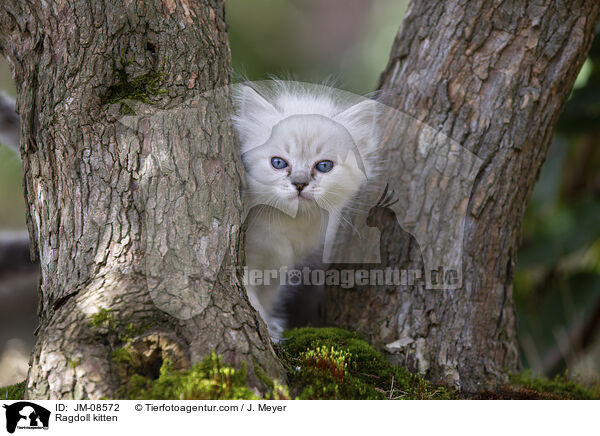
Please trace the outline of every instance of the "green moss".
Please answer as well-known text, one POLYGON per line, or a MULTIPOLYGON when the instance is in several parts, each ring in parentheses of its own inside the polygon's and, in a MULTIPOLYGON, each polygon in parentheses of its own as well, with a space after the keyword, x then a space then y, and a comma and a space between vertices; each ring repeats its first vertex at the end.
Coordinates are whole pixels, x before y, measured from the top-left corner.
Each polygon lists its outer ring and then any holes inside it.
POLYGON ((531 372, 524 372, 526 373, 510 375, 515 388, 543 394, 550 394, 546 398, 565 399, 600 399, 600 383, 590 389, 586 387, 576 378, 570 378, 568 373, 561 374, 551 379, 533 376, 531 372))
MULTIPOLYGON (((164 79, 164 74, 162 69, 156 69, 137 77, 130 77, 126 71, 126 66, 132 62, 122 62, 123 66, 115 68, 117 77, 116 83, 108 88, 107 94, 104 99, 104 103, 108 104, 121 103, 125 103, 128 101, 137 101, 149 104, 152 103, 152 98, 166 92, 160 89, 160 85, 164 79)), ((135 112, 131 106, 123 105, 122 111, 134 116, 135 112)))
POLYGON ((288 387, 280 384, 277 380, 271 379, 260 367, 256 361, 254 361, 254 372, 256 376, 264 385, 267 389, 267 393, 265 394, 264 399, 281 400, 287 400, 291 399, 288 387))
MULTIPOLYGON (((259 399, 247 386, 245 365, 240 371, 223 364, 222 358, 214 353, 208 356, 201 362, 194 365, 191 369, 183 371, 176 371, 172 362, 167 358, 163 361, 158 374, 152 372, 138 356, 132 353, 128 345, 112 351, 112 360, 116 365, 120 379, 126 381, 119 391, 119 397, 127 399, 259 399)), ((282 400, 291 398, 287 387, 272 379, 255 364, 255 373, 267 389, 264 399, 273 399, 282 400)))
POLYGON ((107 309, 101 308, 98 312, 92 315, 91 320, 91 325, 96 328, 106 328, 110 331, 114 331, 116 328, 116 320, 112 314, 113 310, 111 309, 107 309))
POLYGON ((0 387, 0 400, 21 400, 25 389, 25 381, 13 385, 5 387, 0 387))
POLYGON ((200 362, 194 365, 189 371, 173 371, 172 365, 168 359, 164 361, 160 369, 160 374, 158 378, 153 380, 135 373, 121 391, 121 397, 127 399, 202 399, 206 400, 219 399, 258 399, 255 395, 246 385, 246 369, 236 370, 223 364, 221 357, 213 353, 200 362))
POLYGON ((81 361, 81 359, 80 358, 74 359, 70 359, 69 357, 68 362, 69 367, 73 369, 80 365, 81 361))
POLYGON ((155 324, 154 322, 150 322, 140 327, 134 327, 133 323, 128 323, 126 325, 115 317, 112 309, 106 309, 102 308, 92 316, 90 322, 93 327, 97 329, 106 329, 103 333, 107 333, 113 337, 116 342, 123 343, 129 343, 137 336, 141 335, 151 329, 155 324))
POLYGON ((350 332, 335 328, 303 328, 286 332, 281 351, 282 357, 289 368, 291 391, 301 399, 445 399, 456 398, 456 393, 445 388, 434 386, 419 376, 411 373, 403 368, 391 366, 382 354, 373 349, 368 343, 350 332))
POLYGON ((112 351, 112 354, 111 354, 113 362, 119 364, 123 364, 132 365, 135 360, 131 353, 128 349, 124 347, 120 347, 112 351))
POLYGON ((136 328, 132 323, 128 323, 123 330, 124 330, 123 334, 119 338, 121 342, 127 343, 132 341, 135 337, 143 334, 152 328, 155 324, 154 322, 150 322, 140 327, 136 328))
POLYGON ((270 390, 274 389, 274 381, 261 369, 256 360, 254 360, 254 373, 259 380, 270 390))
POLYGON ((292 399, 288 387, 280 384, 277 380, 273 380, 273 385, 270 391, 268 391, 264 398, 268 400, 288 400, 292 399))
MULTIPOLYGON (((254 374, 269 389, 264 399, 394 399, 447 399, 468 398, 491 399, 600 399, 600 384, 593 387, 585 387, 579 380, 570 378, 567 373, 558 376, 553 379, 532 376, 530 372, 512 375, 512 384, 499 389, 461 397, 457 392, 433 385, 421 377, 411 373, 403 368, 391 366, 382 355, 353 333, 335 328, 303 328, 286 332, 284 341, 277 348, 289 372, 290 389, 269 377, 255 364, 254 374)), ((213 353, 187 371, 175 371, 168 358, 163 361, 159 371, 145 372, 142 364, 126 345, 113 351, 112 359, 121 373, 121 380, 128 380, 119 390, 119 398, 128 399, 259 399, 246 385, 246 369, 237 370, 223 364, 222 358, 213 353)), ((0 400, 21 400, 25 387, 25 381, 16 385, 0 388, 0 400)), ((94 322, 98 327, 115 322, 108 310, 96 315, 94 322)), ((125 330, 133 335, 136 331, 130 323, 125 330)), ((79 364, 79 360, 69 360, 69 366, 73 368, 79 364)))

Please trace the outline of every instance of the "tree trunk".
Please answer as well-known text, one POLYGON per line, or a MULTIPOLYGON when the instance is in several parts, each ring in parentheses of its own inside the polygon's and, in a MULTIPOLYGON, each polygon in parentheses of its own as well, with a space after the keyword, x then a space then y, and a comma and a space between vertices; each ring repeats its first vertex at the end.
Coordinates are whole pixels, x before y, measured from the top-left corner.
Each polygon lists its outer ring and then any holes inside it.
POLYGON ((250 385, 262 392, 265 388, 256 373, 259 369, 272 377, 283 379, 283 370, 274 353, 265 326, 249 304, 236 269, 240 248, 241 211, 240 186, 242 169, 229 122, 229 99, 225 87, 230 81, 231 63, 222 1, 154 0, 147 1, 83 0, 75 2, 5 0, 0 7, 0 49, 12 65, 18 93, 17 108, 21 118, 21 150, 32 252, 40 261, 40 323, 26 390, 27 398, 116 398, 124 373, 113 358, 115 350, 125 346, 137 361, 136 372, 154 378, 164 359, 169 358, 176 368, 185 368, 214 350, 237 368, 246 362, 250 385))
MULTIPOLYGON (((325 301, 327 323, 361 331, 375 344, 388 352, 391 360, 426 374, 432 380, 472 392, 507 382, 507 372, 518 369, 518 351, 512 293, 512 278, 520 226, 527 201, 547 152, 553 128, 590 47, 600 8, 596 0, 534 2, 434 0, 412 2, 392 48, 390 60, 380 79, 379 87, 387 104, 406 115, 401 123, 387 124, 384 174, 408 193, 405 197, 411 199, 426 185, 425 196, 432 199, 410 216, 410 211, 398 219, 411 234, 418 236, 420 229, 426 229, 433 247, 441 247, 451 254, 460 252, 460 287, 447 290, 400 286, 384 289, 378 286, 358 287, 352 291, 329 287, 325 301), (429 179, 404 177, 405 150, 398 134, 417 142, 425 129, 430 137, 437 135, 450 138, 464 148, 464 155, 472 156, 472 190, 464 203, 445 201, 457 197, 457 186, 445 171, 429 186, 429 179), (463 231, 458 252, 453 252, 445 245, 463 231), (449 228, 438 226, 447 219, 461 225, 449 228)), ((414 242, 403 244, 396 231, 388 225, 381 228, 381 265, 401 268, 407 265, 415 251, 414 242)), ((445 145, 426 159, 440 159, 451 167, 455 162, 456 154, 447 154, 453 147, 445 145)), ((424 247, 419 239, 425 260, 431 247, 424 247)), ((439 139, 432 142, 438 146, 444 142, 439 139)), ((380 193, 372 196, 372 205, 380 193)))

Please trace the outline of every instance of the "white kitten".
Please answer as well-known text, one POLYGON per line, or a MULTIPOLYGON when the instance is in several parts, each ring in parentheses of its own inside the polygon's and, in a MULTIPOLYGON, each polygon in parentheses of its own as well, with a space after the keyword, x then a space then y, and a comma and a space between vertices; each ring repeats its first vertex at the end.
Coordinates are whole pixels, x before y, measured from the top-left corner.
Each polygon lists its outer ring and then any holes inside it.
MULTIPOLYGON (((240 141, 243 162, 246 170, 248 221, 245 244, 246 264, 249 270, 277 270, 281 267, 292 268, 308 256, 325 247, 331 247, 344 208, 367 181, 373 178, 379 140, 376 127, 377 103, 368 99, 344 103, 333 89, 323 86, 311 86, 295 83, 275 81, 270 88, 256 89, 256 85, 239 85, 233 93, 239 108, 233 119, 240 141)), ((273 338, 277 340, 284 325, 281 315, 273 312, 280 281, 275 279, 270 285, 246 286, 250 301, 266 322, 273 338)))

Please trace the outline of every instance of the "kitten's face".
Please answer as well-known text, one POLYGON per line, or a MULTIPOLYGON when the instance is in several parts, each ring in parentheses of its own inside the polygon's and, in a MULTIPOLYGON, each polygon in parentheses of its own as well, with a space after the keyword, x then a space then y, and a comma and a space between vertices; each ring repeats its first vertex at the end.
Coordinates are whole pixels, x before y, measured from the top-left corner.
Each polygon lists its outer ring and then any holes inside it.
POLYGON ((282 120, 274 126, 266 143, 243 154, 243 160, 246 171, 249 190, 255 204, 267 204, 294 216, 299 212, 306 211, 319 207, 330 212, 338 212, 356 193, 366 177, 356 145, 347 130, 340 124, 324 116, 318 115, 293 115, 282 120))

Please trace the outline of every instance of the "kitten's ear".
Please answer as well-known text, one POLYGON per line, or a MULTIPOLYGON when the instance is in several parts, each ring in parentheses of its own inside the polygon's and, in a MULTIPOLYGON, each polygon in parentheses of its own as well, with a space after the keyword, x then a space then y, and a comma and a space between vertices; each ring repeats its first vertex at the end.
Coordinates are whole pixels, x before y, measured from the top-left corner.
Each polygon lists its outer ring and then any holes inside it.
POLYGON ((234 85, 232 96, 236 104, 236 110, 232 117, 233 124, 241 141, 242 153, 246 152, 253 148, 263 144, 267 141, 271 134, 272 128, 282 116, 274 105, 258 91, 248 84, 242 84, 240 85, 234 85))
POLYGON ((373 127, 377 120, 378 114, 378 107, 379 103, 370 99, 365 99, 354 105, 335 116, 335 119, 343 123, 348 123, 366 126, 373 127))
POLYGON ((272 115, 278 112, 277 108, 266 98, 251 86, 245 84, 240 86, 235 93, 235 98, 238 104, 238 109, 240 117, 258 117, 266 115, 272 115))
POLYGON ((362 155, 365 154, 369 155, 376 152, 379 145, 379 140, 380 134, 378 126, 378 120, 380 112, 380 103, 374 100, 369 99, 365 99, 350 107, 337 115, 334 119, 345 127, 353 138, 362 155))

